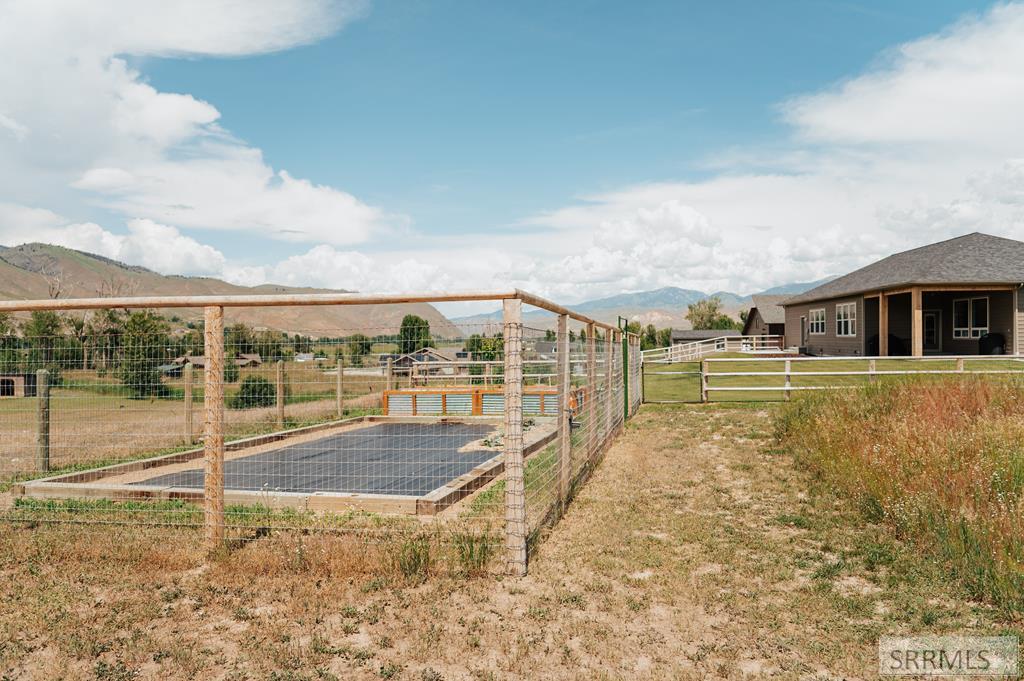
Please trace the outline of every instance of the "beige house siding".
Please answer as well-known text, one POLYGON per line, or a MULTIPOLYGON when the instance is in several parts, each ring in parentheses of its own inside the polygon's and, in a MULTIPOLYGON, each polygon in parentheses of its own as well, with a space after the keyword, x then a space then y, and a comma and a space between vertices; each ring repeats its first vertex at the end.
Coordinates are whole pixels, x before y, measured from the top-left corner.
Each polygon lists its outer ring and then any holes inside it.
MULTIPOLYGON (((878 333, 877 298, 867 302, 862 298, 845 298, 786 306, 786 346, 804 346, 810 354, 819 355, 854 356, 867 354, 867 340, 878 333), (835 332, 835 309, 837 304, 857 301, 857 337, 836 337, 835 332), (807 335, 805 343, 800 340, 800 317, 809 317, 809 310, 821 308, 826 310, 826 333, 822 335, 807 335)), ((934 292, 928 291, 922 292, 922 312, 938 312, 941 343, 940 349, 926 348, 926 354, 934 353, 971 355, 978 353, 979 343, 978 338, 953 338, 953 301, 964 298, 988 297, 989 301, 988 332, 1004 335, 1006 353, 1016 353, 1024 349, 1024 295, 1019 288, 1015 291, 934 292)), ((911 349, 911 297, 909 293, 889 296, 889 334, 901 340, 907 351, 911 349)))
POLYGON ((787 346, 804 346, 810 355, 860 356, 864 354, 865 333, 864 322, 864 301, 862 297, 849 297, 839 299, 794 305, 786 307, 786 320, 785 333, 787 346), (857 303, 857 323, 856 336, 836 336, 836 305, 850 302, 857 303), (813 335, 809 333, 809 313, 811 309, 825 309, 825 333, 821 335, 813 335), (801 326, 800 317, 808 318, 806 325, 808 331, 805 343, 800 337, 801 326))

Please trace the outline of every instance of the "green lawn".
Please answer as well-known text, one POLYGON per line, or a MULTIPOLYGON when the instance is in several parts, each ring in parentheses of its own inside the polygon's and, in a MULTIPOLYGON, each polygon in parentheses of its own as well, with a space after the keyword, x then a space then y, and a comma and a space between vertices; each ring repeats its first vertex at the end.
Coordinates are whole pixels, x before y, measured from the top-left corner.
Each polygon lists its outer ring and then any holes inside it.
MULTIPOLYGON (((707 363, 710 373, 780 373, 776 375, 732 376, 710 376, 709 381, 709 401, 760 401, 784 399, 784 359, 754 359, 750 356, 736 353, 722 353, 706 358, 715 360, 707 363), (749 387, 754 388, 777 387, 777 391, 754 390, 744 391, 714 391, 721 387, 749 387)), ((700 401, 700 361, 668 364, 644 364, 644 396, 648 402, 677 401, 700 401)), ((791 385, 797 387, 851 386, 863 384, 869 380, 868 376, 854 375, 815 375, 826 372, 868 371, 869 359, 852 359, 847 360, 791 361, 791 385)), ((956 369, 956 360, 942 357, 911 360, 907 358, 876 359, 876 371, 951 371, 956 369)), ((964 371, 985 371, 1010 370, 1024 372, 1024 360, 1007 359, 965 359, 964 371)), ((880 375, 877 381, 900 380, 900 376, 880 375)))

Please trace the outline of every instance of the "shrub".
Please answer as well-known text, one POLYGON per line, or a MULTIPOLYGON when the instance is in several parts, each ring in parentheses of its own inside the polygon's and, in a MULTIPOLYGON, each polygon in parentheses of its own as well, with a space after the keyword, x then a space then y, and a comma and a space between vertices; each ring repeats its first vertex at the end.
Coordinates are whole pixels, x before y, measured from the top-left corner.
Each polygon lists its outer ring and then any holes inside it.
POLYGON ((425 537, 410 537, 398 546, 395 561, 398 569, 405 579, 412 583, 421 583, 426 580, 432 563, 431 548, 430 540, 425 537))
POLYGON ((261 376, 251 375, 245 378, 239 386, 239 390, 230 398, 228 406, 235 409, 246 409, 272 406, 276 404, 276 389, 273 383, 261 376))
POLYGON ((240 370, 237 364, 232 359, 226 359, 224 367, 224 381, 227 383, 233 383, 239 380, 240 370))

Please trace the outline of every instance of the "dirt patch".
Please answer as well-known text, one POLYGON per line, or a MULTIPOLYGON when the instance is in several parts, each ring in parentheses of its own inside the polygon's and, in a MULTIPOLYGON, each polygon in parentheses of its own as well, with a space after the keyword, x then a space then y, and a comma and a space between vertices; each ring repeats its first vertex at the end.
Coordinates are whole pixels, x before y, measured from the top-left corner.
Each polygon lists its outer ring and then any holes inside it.
POLYGON ((195 532, 132 528, 10 527, 0 534, 0 601, 16 606, 0 608, 0 672, 14 678, 83 678, 358 679, 620 679, 800 677, 873 678, 876 638, 886 633, 996 632, 1021 625, 965 597, 936 566, 924 562, 812 482, 753 432, 768 432, 767 411, 726 406, 644 409, 611 450, 561 522, 537 548, 527 578, 463 577, 438 564, 425 584, 412 584, 371 558, 388 546, 372 543, 344 546, 340 538, 286 535, 264 537, 204 567, 195 532))

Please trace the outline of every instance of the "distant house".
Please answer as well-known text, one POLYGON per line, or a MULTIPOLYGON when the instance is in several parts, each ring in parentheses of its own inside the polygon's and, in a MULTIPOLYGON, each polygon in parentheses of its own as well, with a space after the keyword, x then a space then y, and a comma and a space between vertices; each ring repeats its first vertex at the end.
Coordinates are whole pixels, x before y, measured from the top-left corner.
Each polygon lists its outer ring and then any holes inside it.
POLYGON ((401 354, 384 354, 379 357, 380 366, 386 366, 390 359, 393 373, 400 375, 409 375, 414 371, 420 375, 443 373, 452 373, 454 369, 450 366, 454 361, 454 357, 430 347, 424 347, 414 352, 401 354))
POLYGON ((0 398, 10 398, 35 397, 37 393, 36 374, 29 372, 27 373, 0 373, 0 398))
POLYGON ((869 356, 945 354, 1018 354, 1024 346, 1024 295, 1020 295, 1024 276, 1024 242, 978 233, 973 233, 892 255, 784 301, 786 345, 802 347, 808 354, 869 356))
POLYGON ((183 363, 171 362, 171 363, 160 365, 157 368, 161 374, 172 378, 177 378, 181 376, 185 365, 183 363))
POLYGON ((315 357, 314 353, 296 353, 294 357, 296 362, 309 362, 314 361, 315 357))
POLYGON ((236 365, 240 367, 255 367, 260 366, 264 363, 259 353, 240 353, 235 361, 236 365))
POLYGON ((726 337, 734 337, 742 335, 740 331, 732 329, 692 330, 694 329, 685 330, 673 329, 671 333, 671 345, 678 345, 717 338, 726 337))
POLYGON ((786 295, 754 295, 752 299, 752 305, 749 311, 742 331, 742 335, 753 336, 785 336, 785 309, 779 304, 792 296, 786 295))

